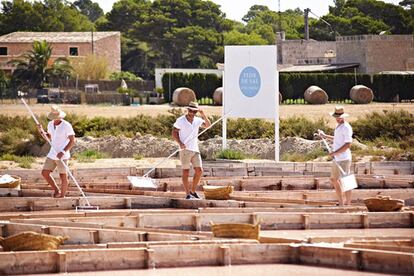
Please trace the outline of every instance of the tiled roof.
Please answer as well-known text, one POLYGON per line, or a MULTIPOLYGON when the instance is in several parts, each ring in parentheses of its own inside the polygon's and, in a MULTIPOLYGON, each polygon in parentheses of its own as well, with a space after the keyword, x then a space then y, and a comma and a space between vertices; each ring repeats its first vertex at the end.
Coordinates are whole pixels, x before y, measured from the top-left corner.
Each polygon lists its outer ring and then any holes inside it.
MULTIPOLYGON (((1 36, 0 37, 0 42, 15 43, 31 43, 36 40, 45 40, 50 43, 86 43, 91 42, 92 36, 92 32, 15 32, 1 36)), ((116 35, 120 35, 120 32, 93 32, 93 40, 97 41, 104 38, 116 35)))

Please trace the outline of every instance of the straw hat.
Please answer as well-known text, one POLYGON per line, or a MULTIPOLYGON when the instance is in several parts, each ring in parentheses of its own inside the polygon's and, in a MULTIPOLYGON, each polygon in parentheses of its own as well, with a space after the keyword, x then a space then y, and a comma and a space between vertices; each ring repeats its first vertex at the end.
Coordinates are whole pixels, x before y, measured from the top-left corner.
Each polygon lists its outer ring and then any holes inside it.
POLYGON ((348 114, 344 112, 344 108, 341 106, 337 106, 336 108, 335 106, 335 111, 333 112, 328 113, 333 117, 338 118, 344 118, 349 117, 349 114, 348 114))
POLYGON ((198 103, 196 102, 191 101, 188 105, 187 107, 188 109, 197 111, 199 110, 198 103))
POLYGON ((51 111, 47 116, 48 119, 51 120, 63 119, 66 115, 66 113, 61 110, 58 106, 54 105, 52 106, 51 107, 51 111))

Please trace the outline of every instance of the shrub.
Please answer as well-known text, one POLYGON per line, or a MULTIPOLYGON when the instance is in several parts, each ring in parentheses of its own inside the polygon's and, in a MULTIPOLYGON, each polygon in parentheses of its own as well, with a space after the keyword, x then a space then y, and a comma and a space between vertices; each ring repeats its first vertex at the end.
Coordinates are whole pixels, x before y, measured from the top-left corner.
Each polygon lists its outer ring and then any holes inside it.
POLYGON ((21 155, 26 154, 29 142, 33 139, 33 136, 21 128, 14 127, 8 130, 0 136, 0 154, 14 154, 21 155))
POLYGON ((109 75, 109 79, 112 80, 122 80, 122 79, 126 81, 134 81, 141 80, 143 79, 138 76, 137 77, 134 73, 127 71, 123 71, 119 72, 113 72, 109 75))
POLYGON ((71 59, 71 63, 74 70, 74 77, 78 76, 80 79, 89 80, 99 80, 106 79, 108 72, 108 62, 106 58, 95 55, 89 55, 84 58, 78 59, 71 59))
POLYGON ((327 152, 322 149, 315 149, 305 154, 293 153, 286 153, 281 156, 281 161, 300 162, 312 161, 317 158, 322 156, 326 156, 327 154, 327 152))
POLYGON ((30 156, 18 156, 11 154, 3 154, 0 159, 6 161, 12 161, 18 163, 20 167, 30 169, 32 164, 35 160, 34 157, 30 156))
POLYGON ((301 137, 305 139, 313 140, 314 136, 313 134, 319 129, 320 129, 327 133, 331 133, 334 131, 328 127, 328 122, 322 118, 315 121, 312 121, 304 117, 291 117, 280 122, 280 137, 301 137))
POLYGON ((228 149, 227 149, 220 151, 216 156, 216 158, 222 159, 235 160, 239 160, 246 159, 246 157, 244 153, 239 151, 228 149))
POLYGON ((385 111, 382 113, 374 112, 369 114, 364 118, 360 118, 352 124, 355 136, 363 140, 374 140, 378 137, 382 137, 384 139, 389 139, 400 140, 410 136, 414 135, 414 116, 410 113, 403 110, 397 111, 385 111))
POLYGON ((98 159, 108 158, 107 157, 109 156, 105 153, 94 150, 87 150, 82 152, 81 152, 74 155, 74 157, 77 161, 82 162, 93 162, 98 159))

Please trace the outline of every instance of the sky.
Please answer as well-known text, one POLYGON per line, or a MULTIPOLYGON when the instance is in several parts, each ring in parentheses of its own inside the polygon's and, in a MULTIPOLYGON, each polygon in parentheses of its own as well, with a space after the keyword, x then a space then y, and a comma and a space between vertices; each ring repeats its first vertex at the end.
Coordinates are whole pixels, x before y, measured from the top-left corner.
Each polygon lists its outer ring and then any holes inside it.
MULTIPOLYGON (((266 5, 272 10, 278 11, 278 0, 210 0, 221 6, 221 10, 225 13, 227 18, 239 21, 241 21, 241 18, 247 13, 251 6, 258 4, 259 5, 266 5)), ((333 6, 334 0, 280 0, 281 10, 294 9, 299 8, 303 10, 306 8, 310 8, 312 12, 318 16, 322 16, 328 13, 329 5, 333 6)), ((104 11, 107 12, 111 10, 113 4, 117 0, 92 0, 93 2, 97 2, 104 11)), ((384 2, 397 4, 402 0, 384 0, 384 2)))

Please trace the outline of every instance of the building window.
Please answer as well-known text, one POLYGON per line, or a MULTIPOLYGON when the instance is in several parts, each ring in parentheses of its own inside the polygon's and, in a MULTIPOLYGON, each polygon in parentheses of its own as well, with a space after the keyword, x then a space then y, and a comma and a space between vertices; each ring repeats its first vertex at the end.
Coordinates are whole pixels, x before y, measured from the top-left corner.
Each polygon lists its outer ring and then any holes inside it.
POLYGON ((69 50, 69 55, 72 56, 77 56, 79 55, 78 51, 78 47, 70 47, 69 50))
POLYGON ((7 47, 0 47, 0 55, 4 56, 7 55, 8 55, 8 51, 7 47))

